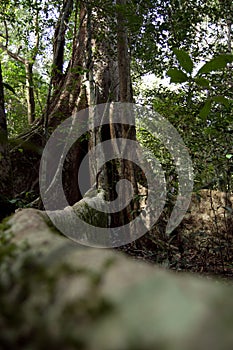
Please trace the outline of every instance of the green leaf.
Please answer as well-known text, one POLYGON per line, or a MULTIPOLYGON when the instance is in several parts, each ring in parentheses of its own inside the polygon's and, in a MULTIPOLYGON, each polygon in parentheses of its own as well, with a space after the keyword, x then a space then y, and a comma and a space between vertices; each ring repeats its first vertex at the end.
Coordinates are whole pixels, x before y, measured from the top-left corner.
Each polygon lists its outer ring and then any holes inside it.
POLYGON ((199 114, 202 119, 205 119, 208 115, 211 109, 211 100, 207 100, 204 105, 201 109, 199 114))
POLYGON ((197 74, 198 75, 209 73, 213 71, 218 71, 225 68, 229 62, 230 63, 233 62, 233 55, 227 54, 223 54, 225 55, 221 55, 217 56, 206 63, 201 67, 197 74))
POLYGON ((180 65, 186 72, 191 74, 193 70, 194 65, 192 60, 186 51, 175 48, 174 47, 173 51, 175 54, 178 61, 180 65))
POLYGON ((209 80, 206 79, 202 77, 198 77, 194 79, 197 85, 199 85, 199 86, 204 88, 208 88, 210 87, 210 83, 209 80))
POLYGON ((13 87, 7 83, 3 82, 3 84, 4 88, 8 89, 10 91, 14 94, 16 95, 15 91, 13 87))
POLYGON ((11 202, 9 203, 13 204, 17 203, 18 199, 13 199, 8 201, 11 202))
POLYGON ((233 154, 228 154, 227 153, 226 158, 230 160, 233 156, 233 154))
POLYGON ((171 79, 171 83, 180 83, 187 82, 189 79, 187 75, 182 71, 176 68, 172 68, 174 69, 169 69, 167 73, 167 74, 171 79))
POLYGON ((220 103, 226 106, 227 107, 229 107, 229 100, 223 96, 216 96, 212 97, 212 100, 218 103, 220 103))

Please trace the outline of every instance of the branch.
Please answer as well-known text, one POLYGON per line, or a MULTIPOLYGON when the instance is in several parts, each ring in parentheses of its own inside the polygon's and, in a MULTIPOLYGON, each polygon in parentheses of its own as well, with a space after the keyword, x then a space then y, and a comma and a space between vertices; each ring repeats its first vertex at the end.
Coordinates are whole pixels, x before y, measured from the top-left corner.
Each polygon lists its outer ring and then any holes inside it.
POLYGON ((37 9, 35 20, 35 37, 36 37, 34 47, 32 50, 32 61, 35 62, 37 54, 38 54, 38 51, 40 43, 40 39, 39 22, 39 10, 37 9))
POLYGON ((4 46, 8 47, 9 37, 7 23, 5 19, 4 22, 5 31, 6 39, 5 37, 6 41, 6 45, 4 46))
POLYGON ((12 52, 5 46, 0 43, 0 48, 6 52, 10 57, 24 64, 25 64, 25 59, 18 55, 12 52))

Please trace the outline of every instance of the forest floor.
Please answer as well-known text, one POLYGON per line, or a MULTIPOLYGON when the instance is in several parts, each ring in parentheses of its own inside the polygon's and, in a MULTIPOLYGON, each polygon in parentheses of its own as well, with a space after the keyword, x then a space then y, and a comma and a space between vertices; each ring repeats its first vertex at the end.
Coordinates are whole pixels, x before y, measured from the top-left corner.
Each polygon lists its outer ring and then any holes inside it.
POLYGON ((171 213, 167 207, 167 209, 151 231, 136 242, 121 248, 120 249, 137 259, 141 259, 149 262, 158 264, 166 268, 180 272, 191 272, 200 274, 209 278, 220 278, 229 281, 233 281, 233 199, 232 195, 226 198, 226 193, 215 190, 202 190, 193 194, 190 207, 185 216, 182 222, 169 236, 165 234, 165 229, 171 213))
POLYGON ((212 235, 201 231, 187 234, 188 233, 183 234, 182 231, 176 231, 169 237, 159 234, 156 228, 136 242, 120 248, 119 249, 136 259, 140 259, 150 263, 157 264, 177 272, 188 272, 197 273, 210 278, 215 278, 217 277, 229 281, 233 281, 233 232, 218 234, 213 233, 212 235))
MULTIPOLYGON (((198 193, 193 195, 191 205, 182 222, 169 236, 165 234, 166 227, 170 214, 169 210, 165 211, 162 216, 151 231, 132 244, 119 248, 136 259, 141 259, 151 263, 155 263, 169 269, 179 272, 191 272, 214 278, 218 277, 225 280, 233 281, 233 217, 225 203, 225 193, 217 191, 211 191, 203 190, 198 193)), ((233 199, 231 196, 231 207, 233 203, 233 199)))
MULTIPOLYGON (((159 265, 165 268, 178 272, 188 272, 200 274, 209 278, 220 278, 226 281, 233 281, 233 217, 231 212, 227 211, 223 192, 202 190, 198 195, 193 195, 191 207, 179 227, 174 230, 169 236, 165 234, 166 225, 170 214, 169 210, 162 216, 151 231, 133 243, 123 246, 117 249, 129 255, 134 259, 142 260, 150 263, 159 265)), ((233 205, 233 197, 231 201, 233 205)))

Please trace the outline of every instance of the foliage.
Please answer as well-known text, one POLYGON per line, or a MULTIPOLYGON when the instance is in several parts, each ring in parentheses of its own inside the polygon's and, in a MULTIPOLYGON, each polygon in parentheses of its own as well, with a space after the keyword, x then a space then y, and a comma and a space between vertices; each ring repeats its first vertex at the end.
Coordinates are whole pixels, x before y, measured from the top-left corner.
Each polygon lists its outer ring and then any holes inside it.
MULTIPOLYGON (((229 64, 233 62, 233 55, 225 54, 219 55, 213 58, 207 62, 198 70, 196 74, 193 74, 194 63, 191 58, 186 52, 182 50, 174 49, 174 52, 180 65, 184 69, 173 68, 169 69, 167 73, 171 79, 171 83, 189 83, 189 93, 192 93, 193 89, 202 90, 207 90, 207 98, 205 102, 204 100, 204 105, 200 111, 200 115, 203 119, 207 117, 210 112, 211 108, 213 102, 222 104, 228 109, 233 100, 230 100, 226 97, 222 95, 216 94, 220 89, 217 90, 216 77, 213 76, 213 73, 217 72, 221 72, 225 73, 224 70, 227 72, 229 69, 229 64)), ((226 78, 226 74, 221 78, 226 78)), ((222 81, 222 85, 224 86, 224 81, 222 81)))
MULTIPOLYGON (((138 7, 138 15, 143 18, 143 24, 133 42, 134 53, 134 67, 139 73, 144 72, 152 72, 160 76, 164 76, 164 71, 173 63, 174 59, 172 48, 177 47, 182 47, 187 50, 191 50, 195 53, 199 52, 199 59, 209 53, 210 46, 206 51, 206 42, 209 35, 207 21, 209 15, 216 11, 215 22, 220 18, 220 11, 217 6, 205 1, 186 1, 170 0, 166 1, 154 0, 146 0, 143 5, 138 7), (196 39, 198 35, 198 41, 196 39)), ((214 49, 214 44, 212 49, 214 49)))
POLYGON ((33 87, 35 103, 35 116, 40 117, 45 107, 46 103, 48 87, 48 76, 47 74, 49 61, 47 56, 51 56, 51 31, 56 21, 56 10, 59 5, 55 2, 50 3, 43 2, 41 3, 36 0, 31 0, 27 1, 21 0, 12 0, 7 2, 0 13, 0 58, 2 62, 3 70, 4 84, 12 89, 5 88, 5 99, 9 130, 9 134, 13 135, 21 133, 27 126, 26 74, 25 69, 25 62, 28 61, 34 66, 33 71, 33 87))
MULTIPOLYGON (((145 15, 144 26, 141 33, 141 42, 135 45, 137 58, 134 67, 139 71, 153 72, 157 76, 164 76, 165 70, 170 78, 171 88, 158 85, 143 90, 139 80, 136 86, 136 92, 142 101, 152 105, 155 110, 167 118, 176 128, 183 138, 189 150, 193 161, 195 173, 195 188, 207 187, 216 188, 228 192, 232 190, 232 123, 232 64, 233 58, 231 51, 232 33, 228 30, 232 24, 232 2, 228 1, 200 1, 196 2, 178 1, 168 1, 164 3, 157 1, 146 1, 149 11, 149 17, 145 15), (157 35, 152 45, 148 41, 153 35, 157 35), (142 49, 138 51, 138 46, 142 49)), ((161 154, 162 146, 147 134, 144 138, 141 130, 139 134, 140 141, 145 145, 149 143, 154 153, 163 164, 165 159, 170 160, 167 154, 161 154)), ((171 163, 166 169, 168 174, 175 174, 173 165, 171 163)))
MULTIPOLYGON (((193 162, 195 177, 195 189, 206 188, 217 188, 223 191, 231 191, 233 183, 232 174, 233 165, 231 156, 232 152, 232 132, 233 134, 231 119, 223 118, 223 114, 226 109, 226 106, 218 105, 212 109, 207 120, 200 117, 200 101, 195 97, 191 102, 187 96, 187 92, 181 89, 172 92, 168 88, 160 86, 152 89, 146 89, 143 94, 148 104, 152 105, 155 111, 159 113, 167 119, 177 130, 180 134, 189 150, 193 162)), ((162 164, 167 175, 167 179, 173 179, 170 184, 175 189, 177 185, 175 171, 172 159, 158 140, 154 140, 148 131, 142 130, 138 130, 138 137, 140 141, 145 147, 149 147, 162 164)))
MULTIPOLYGON (((232 64, 233 60, 230 51, 231 37, 232 33, 227 31, 232 23, 232 1, 210 1, 146 0, 142 2, 134 0, 128 3, 127 6, 113 5, 112 1, 90 1, 90 6, 97 16, 107 18, 114 37, 117 24, 112 19, 115 10, 123 14, 127 25, 132 59, 132 75, 134 83, 138 84, 140 92, 135 90, 135 96, 140 93, 142 97, 173 124, 183 137, 193 159, 196 178, 195 188, 210 186, 228 191, 232 190, 232 164, 233 160, 232 139, 232 64), (167 88, 160 86, 142 91, 139 78, 144 72, 152 72, 158 76, 165 76, 166 71, 171 79, 171 83, 181 84, 172 92, 167 88)), ((51 70, 52 56, 52 40, 59 15, 62 11, 63 5, 62 1, 40 2, 36 0, 10 0, 5 2, 0 12, 1 21, 0 30, 0 43, 18 54, 28 58, 35 57, 34 76, 34 89, 36 97, 36 116, 40 118, 46 107, 51 70), (34 44, 36 33, 40 38, 36 53, 34 44), (36 25, 35 14, 38 18, 40 25, 36 25)), ((5 104, 7 113, 9 134, 13 136, 26 130, 25 73, 23 64, 9 57, 1 50, 5 92, 5 104)), ((170 190, 176 192, 177 182, 173 161, 169 153, 158 140, 154 139, 144 128, 138 131, 138 139, 159 158, 166 172, 170 190)), ((65 66, 67 66, 75 40, 79 9, 75 4, 66 34, 65 55, 65 66)), ((100 26, 103 30, 99 30, 97 41, 104 41, 104 23, 100 22, 100 26)), ((77 73, 89 72, 86 67, 81 67, 77 73)), ((93 49, 94 58, 98 60, 98 53, 93 49)))

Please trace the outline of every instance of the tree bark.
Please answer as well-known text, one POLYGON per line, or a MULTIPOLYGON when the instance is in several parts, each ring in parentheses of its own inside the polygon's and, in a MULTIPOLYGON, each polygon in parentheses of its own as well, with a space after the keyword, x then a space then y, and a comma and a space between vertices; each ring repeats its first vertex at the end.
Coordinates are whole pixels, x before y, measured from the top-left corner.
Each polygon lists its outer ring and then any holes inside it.
POLYGON ((65 43, 65 35, 70 16, 72 12, 73 6, 73 0, 67 0, 64 4, 56 27, 54 36, 53 57, 52 82, 55 89, 59 86, 58 85, 61 80, 63 73, 64 55, 65 43))
MULTIPOLYGON (((78 112, 85 108, 103 103, 118 102, 133 102, 132 88, 130 74, 130 59, 127 34, 127 24, 123 12, 119 12, 113 2, 111 3, 113 12, 107 15, 102 12, 98 7, 88 6, 81 2, 79 14, 79 30, 73 43, 78 43, 73 48, 72 57, 66 72, 60 80, 57 87, 52 96, 48 110, 48 118, 47 122, 48 130, 55 129, 61 122, 70 117, 75 117, 78 112)), ((90 113, 89 120, 81 120, 81 114, 79 123, 88 123, 90 131, 89 137, 77 141, 67 155, 63 170, 63 188, 68 201, 71 206, 82 198, 78 184, 78 173, 80 165, 86 153, 99 144, 106 140, 112 140, 116 138, 136 139, 135 127, 128 125, 128 114, 122 115, 122 123, 114 124, 109 113, 105 125, 98 128, 93 128, 93 121, 90 113)), ((137 192, 137 175, 134 165, 130 162, 122 159, 118 162, 113 160, 105 164, 103 169, 98 169, 99 159, 90 159, 90 166, 85 179, 90 183, 90 187, 96 184, 97 189, 103 189, 107 194, 106 199, 110 201, 116 199, 116 185, 119 180, 126 179, 132 183, 135 196, 137 192)), ((133 200, 128 207, 120 213, 112 214, 111 226, 120 226, 134 217, 138 207, 133 200)), ((123 0, 116 3, 124 7, 127 3, 123 0)), ((54 177, 57 172, 54 168, 54 177)))
POLYGON ((7 126, 5 109, 4 102, 4 92, 2 75, 1 62, 0 63, 0 194, 9 198, 13 197, 13 189, 12 174, 11 163, 9 154, 8 141, 7 126))
POLYGON ((33 74, 33 64, 30 62, 26 60, 25 61, 26 82, 26 98, 27 102, 28 118, 28 124, 31 125, 35 120, 35 102, 34 93, 33 74))

